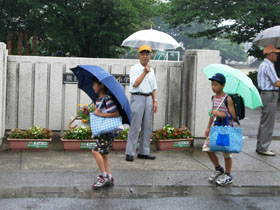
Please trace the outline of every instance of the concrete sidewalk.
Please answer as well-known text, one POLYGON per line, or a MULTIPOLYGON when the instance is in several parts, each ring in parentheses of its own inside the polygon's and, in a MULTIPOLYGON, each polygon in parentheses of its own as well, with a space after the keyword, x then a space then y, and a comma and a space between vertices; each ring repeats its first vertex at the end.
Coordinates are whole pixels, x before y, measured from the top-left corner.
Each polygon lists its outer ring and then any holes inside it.
MULTIPOLYGON (((0 210, 13 209, 17 210, 36 209, 44 210, 57 209, 75 210, 80 209, 99 209, 103 210, 114 209, 153 209, 157 210, 182 209, 192 209, 196 210, 205 209, 213 210, 220 209, 279 209, 280 183, 280 132, 279 128, 280 124, 279 116, 276 120, 273 141, 270 148, 277 153, 276 157, 259 156, 255 151, 256 141, 255 136, 257 132, 260 110, 248 110, 246 114, 247 118, 242 121, 242 125, 244 137, 243 149, 241 153, 233 155, 233 165, 232 174, 234 178, 234 184, 224 187, 219 187, 208 182, 207 179, 213 168, 206 154, 200 150, 204 140, 195 140, 195 148, 192 152, 186 151, 156 151, 152 143, 152 153, 158 157, 155 161, 137 159, 133 162, 126 162, 124 152, 111 152, 110 156, 112 169, 115 180, 115 187, 96 190, 92 190, 91 186, 98 173, 97 166, 90 152, 64 152, 62 143, 57 137, 52 141, 49 151, 39 151, 11 152, 5 139, 0 149, 0 210)), ((220 153, 221 166, 224 164, 223 157, 220 153)))
MULTIPOLYGON (((90 186, 98 173, 97 166, 90 152, 66 152, 60 149, 41 152, 30 151, 18 152, 4 151, 0 152, 0 187, 18 187, 23 186, 27 187, 36 186, 65 186, 79 186, 86 187, 90 186)), ((176 186, 180 185, 191 186, 213 186, 207 182, 207 177, 213 168, 206 154, 200 150, 203 141, 199 139, 196 143, 194 152, 184 151, 153 151, 152 153, 158 157, 155 161, 136 159, 132 162, 128 162, 124 160, 125 156, 124 152, 114 152, 110 153, 112 171, 116 180, 116 186, 176 186)), ((233 166, 232 173, 234 177, 234 182, 233 186, 280 186, 280 163, 279 159, 280 151, 280 141, 273 141, 271 146, 278 155, 274 157, 259 156, 255 151, 255 139, 244 140, 243 151, 239 154, 234 154, 233 159, 233 166)), ((222 155, 219 154, 222 166, 224 161, 222 155)))
MULTIPOLYGON (((110 156, 112 172, 115 178, 115 188, 97 194, 92 192, 91 187, 98 173, 98 169, 91 152, 67 152, 63 150, 63 146, 58 137, 53 140, 48 151, 34 151, 12 152, 9 150, 7 141, 5 140, 0 149, 0 198, 22 198, 59 197, 70 198, 74 197, 87 198, 95 198, 104 196, 114 198, 155 198, 165 197, 180 196, 184 197, 186 192, 190 194, 203 193, 202 197, 207 196, 207 192, 211 191, 213 195, 217 193, 242 196, 254 193, 264 194, 269 191, 271 196, 276 196, 280 195, 280 136, 278 128, 280 124, 279 118, 277 117, 273 141, 270 148, 277 153, 276 157, 259 156, 255 151, 256 138, 248 138, 256 135, 260 110, 247 110, 246 114, 247 118, 242 121, 243 132, 245 138, 243 142, 243 148, 241 154, 233 154, 233 163, 232 174, 234 178, 234 182, 230 187, 216 189, 216 185, 208 182, 207 178, 213 169, 213 167, 206 153, 202 152, 201 149, 204 140, 195 140, 195 148, 192 152, 186 151, 157 151, 152 143, 152 154, 157 156, 156 160, 146 160, 136 159, 132 162, 125 161, 125 156, 124 152, 111 152, 110 156)), ((219 154, 221 165, 224 165, 223 155, 219 154)))

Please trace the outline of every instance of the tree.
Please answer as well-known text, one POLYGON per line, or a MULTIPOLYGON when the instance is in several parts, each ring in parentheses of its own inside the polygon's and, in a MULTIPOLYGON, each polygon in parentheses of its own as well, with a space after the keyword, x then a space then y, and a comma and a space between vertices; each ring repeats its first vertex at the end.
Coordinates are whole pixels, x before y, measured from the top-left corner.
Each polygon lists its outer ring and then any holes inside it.
MULTIPOLYGON (((165 7, 166 11, 166 20, 173 26, 178 26, 182 24, 189 26, 192 22, 203 23, 209 23, 214 27, 195 33, 189 33, 194 37, 200 37, 205 36, 209 38, 215 38, 217 37, 228 38, 233 42, 240 44, 248 41, 252 41, 259 32, 267 28, 280 24, 280 0, 230 0, 226 1, 220 0, 171 0, 165 7)), ((260 50, 255 47, 248 54, 260 57, 260 50)))
POLYGON ((0 29, 0 41, 8 41, 8 46, 13 48, 8 51, 22 53, 24 49, 27 54, 30 43, 34 54, 38 51, 38 55, 46 55, 63 56, 67 55, 74 56, 99 57, 117 57, 125 51, 120 45, 125 38, 132 33, 138 30, 151 25, 151 19, 155 14, 158 3, 156 0, 63 0, 0 0, 0 23, 2 27, 0 29), (19 42, 14 39, 20 34, 19 42), (19 49, 15 49, 17 45, 19 49))
POLYGON ((40 45, 42 54, 47 55, 56 55, 63 56, 67 54, 71 56, 94 57, 117 57, 124 52, 120 46, 123 40, 129 35, 134 32, 145 23, 149 22, 153 6, 156 1, 142 0, 137 1, 131 0, 78 0, 58 1, 40 0, 45 5, 44 9, 47 17, 47 25, 48 29, 46 35, 46 40, 42 41, 40 45))
MULTIPOLYGON (((190 28, 183 24, 177 27, 171 27, 168 23, 164 23, 161 17, 157 17, 153 19, 156 29, 160 30, 169 34, 175 38, 179 43, 183 43, 185 49, 201 49, 220 50, 223 64, 226 60, 230 61, 234 60, 235 61, 246 61, 247 57, 245 51, 244 45, 231 42, 229 39, 215 38, 217 39, 209 39, 206 37, 200 37, 194 38, 188 36, 188 32, 196 33, 205 30, 209 29, 212 27, 211 25, 203 24, 192 23, 190 28)), ((181 55, 184 53, 184 50, 179 48, 177 51, 179 50, 181 55)))
MULTIPOLYGON (((39 28, 43 28, 44 24, 42 24, 43 13, 41 12, 43 5, 37 0, 11 0, 7 1, 3 0, 0 0, 0 22, 1 26, 0 31, 0 40, 3 41, 8 42, 8 48, 9 54, 14 54, 12 53, 22 54, 23 50, 23 43, 28 49, 27 45, 29 45, 30 33, 35 33, 39 28), (23 36, 25 38, 23 41, 23 36), (18 37, 18 39, 14 38, 18 37)), ((28 50, 25 49, 25 53, 29 53, 28 50)), ((35 37, 32 38, 35 40, 35 37)))

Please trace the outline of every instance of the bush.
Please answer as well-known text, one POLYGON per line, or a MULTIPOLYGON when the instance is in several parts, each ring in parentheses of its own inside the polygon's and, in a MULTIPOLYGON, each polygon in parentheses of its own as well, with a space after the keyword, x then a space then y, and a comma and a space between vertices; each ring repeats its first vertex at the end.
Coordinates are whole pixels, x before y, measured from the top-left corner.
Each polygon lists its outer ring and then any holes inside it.
POLYGON ((63 138, 66 139, 80 139, 82 140, 91 139, 92 133, 90 128, 85 126, 79 126, 81 127, 76 127, 76 128, 72 130, 72 129, 65 131, 64 134, 63 138))
POLYGON ((51 130, 39 127, 40 126, 34 126, 29 129, 25 130, 20 130, 22 129, 16 128, 11 130, 8 136, 8 138, 15 139, 49 139, 53 137, 53 133, 51 130))
POLYGON ((258 82, 257 78, 258 74, 258 71, 252 71, 254 72, 249 72, 248 77, 251 78, 252 81, 255 86, 259 91, 260 92, 259 88, 258 87, 258 82))
POLYGON ((116 138, 116 139, 127 140, 129 131, 129 128, 127 128, 124 130, 119 132, 119 134, 116 138))
POLYGON ((192 135, 190 130, 185 126, 181 128, 175 128, 169 125, 166 125, 163 129, 157 130, 153 133, 153 139, 156 140, 174 139, 183 139, 192 138, 192 135))
POLYGON ((95 105, 93 104, 89 104, 91 105, 86 104, 82 107, 81 108, 81 104, 78 104, 79 109, 77 113, 78 118, 82 120, 83 123, 89 123, 90 121, 90 112, 94 112, 95 110, 95 105))

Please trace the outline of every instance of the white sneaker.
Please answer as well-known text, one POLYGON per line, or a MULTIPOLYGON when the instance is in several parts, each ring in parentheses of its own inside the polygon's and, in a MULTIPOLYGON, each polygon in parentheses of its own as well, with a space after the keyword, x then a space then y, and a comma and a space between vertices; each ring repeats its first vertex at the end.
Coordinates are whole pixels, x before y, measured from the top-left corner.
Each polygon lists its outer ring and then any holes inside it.
POLYGON ((273 152, 269 150, 268 151, 262 152, 263 151, 258 151, 258 154, 262 155, 271 156, 276 156, 276 153, 273 152))
POLYGON ((106 186, 106 185, 108 182, 108 178, 107 178, 100 176, 99 175, 97 182, 92 185, 92 188, 95 189, 100 188, 106 186))
POLYGON ((215 170, 208 178, 208 181, 211 182, 215 181, 218 177, 224 174, 224 171, 215 170))
POLYGON ((223 186, 226 185, 231 184, 233 181, 233 179, 231 175, 229 175, 225 174, 221 176, 217 179, 216 184, 223 186))

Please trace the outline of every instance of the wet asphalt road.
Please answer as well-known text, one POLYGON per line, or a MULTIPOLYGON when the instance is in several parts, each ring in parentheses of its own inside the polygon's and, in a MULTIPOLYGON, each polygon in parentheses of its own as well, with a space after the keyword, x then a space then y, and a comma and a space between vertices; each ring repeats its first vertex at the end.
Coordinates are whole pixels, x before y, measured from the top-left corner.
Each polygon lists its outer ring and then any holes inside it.
MULTIPOLYGON (((257 136, 260 119, 261 113, 261 109, 259 108, 255 108, 257 109, 253 110, 246 108, 245 113, 245 119, 241 120, 240 122, 243 129, 243 134, 244 136, 255 137, 257 136)), ((280 139, 280 102, 278 105, 278 110, 275 118, 275 122, 273 134, 273 139, 280 139)))
POLYGON ((8 189, 6 189, 8 199, 2 194, 3 199, 0 200, 0 209, 6 210, 38 209, 42 210, 57 209, 73 210, 80 209, 92 209, 107 210, 111 209, 122 210, 126 209, 133 210, 140 210, 149 209, 160 210, 191 209, 196 210, 205 209, 209 210, 226 209, 232 209, 236 210, 249 209, 255 210, 260 209, 267 209, 278 210, 280 205, 279 196, 280 191, 279 187, 202 187, 197 186, 193 187, 183 186, 179 187, 136 187, 118 187, 110 189, 94 191, 83 188, 25 188, 20 192, 14 192, 10 195, 8 189))

